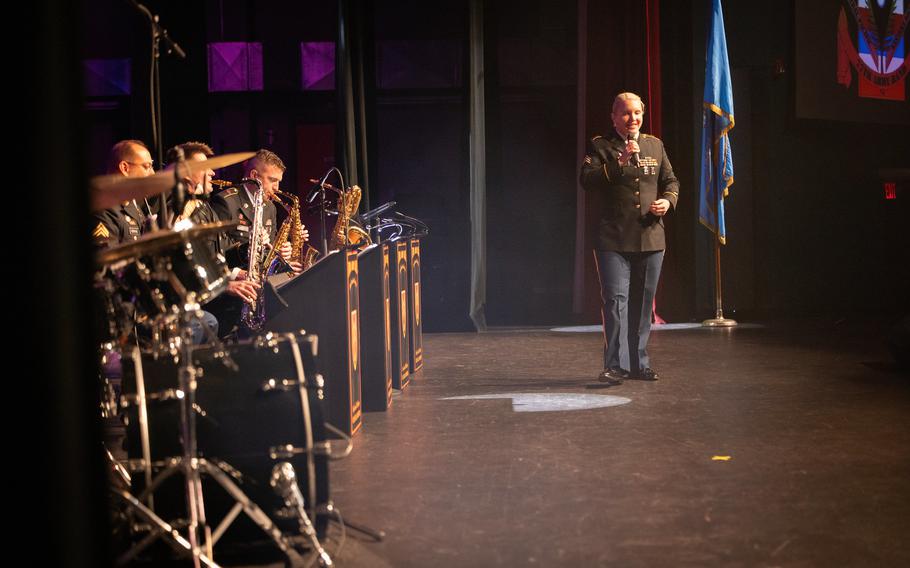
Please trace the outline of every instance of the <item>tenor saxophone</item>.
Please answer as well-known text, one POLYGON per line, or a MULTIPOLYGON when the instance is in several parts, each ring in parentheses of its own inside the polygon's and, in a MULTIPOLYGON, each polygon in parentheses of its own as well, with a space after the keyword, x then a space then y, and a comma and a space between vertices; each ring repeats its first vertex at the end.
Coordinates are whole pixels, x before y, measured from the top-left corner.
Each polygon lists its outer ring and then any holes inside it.
POLYGON ((332 232, 332 237, 330 246, 331 250, 338 250, 349 245, 357 245, 361 247, 371 244, 370 235, 352 219, 359 206, 362 194, 360 186, 355 185, 341 193, 337 204, 338 218, 332 232))

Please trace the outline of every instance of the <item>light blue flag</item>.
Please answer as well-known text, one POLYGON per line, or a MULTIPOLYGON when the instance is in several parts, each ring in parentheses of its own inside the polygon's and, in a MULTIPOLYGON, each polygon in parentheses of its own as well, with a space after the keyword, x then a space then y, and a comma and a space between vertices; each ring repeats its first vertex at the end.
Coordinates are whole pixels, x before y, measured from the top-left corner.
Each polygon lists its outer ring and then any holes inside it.
POLYGON ((703 105, 702 160, 699 201, 699 221, 716 234, 722 245, 726 243, 723 200, 729 193, 729 187, 734 183, 732 153, 728 133, 734 126, 734 114, 731 77, 729 67, 722 11, 720 0, 713 0, 706 58, 706 70, 703 105))

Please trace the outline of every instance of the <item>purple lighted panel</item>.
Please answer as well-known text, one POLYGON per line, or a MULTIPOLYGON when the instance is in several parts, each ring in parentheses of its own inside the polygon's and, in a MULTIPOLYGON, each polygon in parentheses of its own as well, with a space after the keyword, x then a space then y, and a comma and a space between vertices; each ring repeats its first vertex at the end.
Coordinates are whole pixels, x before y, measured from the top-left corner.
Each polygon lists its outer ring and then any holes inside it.
POLYGON ((335 42, 300 42, 301 79, 301 90, 325 91, 334 89, 335 75, 335 42))
POLYGON ((83 61, 84 91, 86 96, 91 97, 122 96, 131 94, 131 59, 90 59, 83 61))
POLYGON ((230 42, 209 43, 208 50, 208 80, 209 92, 240 91, 261 91, 263 87, 263 56, 262 43, 230 42))

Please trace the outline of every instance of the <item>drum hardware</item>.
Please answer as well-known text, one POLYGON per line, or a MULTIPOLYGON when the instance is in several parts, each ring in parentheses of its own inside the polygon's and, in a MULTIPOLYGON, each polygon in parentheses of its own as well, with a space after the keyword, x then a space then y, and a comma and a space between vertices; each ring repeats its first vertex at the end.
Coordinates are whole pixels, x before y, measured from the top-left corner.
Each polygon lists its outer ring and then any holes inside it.
MULTIPOLYGON (((278 379, 270 378, 262 383, 260 390, 262 392, 281 391, 289 391, 298 388, 303 384, 298 381, 293 379, 278 379)), ((320 391, 319 399, 323 398, 321 389, 325 387, 324 379, 321 374, 316 374, 314 377, 314 384, 320 391)))
MULTIPOLYGON (((106 250, 95 258, 111 278, 106 284, 116 289, 115 297, 127 303, 141 297, 140 316, 153 326, 153 358, 176 364, 176 385, 148 392, 138 347, 132 349, 135 371, 136 393, 117 399, 106 393, 106 410, 117 415, 124 409, 136 409, 134 425, 138 430, 138 443, 132 447, 141 450, 141 459, 124 462, 110 468, 124 483, 145 482, 138 496, 112 482, 112 495, 125 506, 124 517, 141 538, 117 559, 118 564, 127 564, 159 539, 182 556, 192 558, 194 566, 217 566, 213 558, 213 547, 243 512, 294 565, 303 565, 303 556, 295 548, 294 537, 283 533, 256 502, 238 486, 244 475, 228 464, 199 456, 197 417, 208 416, 196 398, 203 371, 194 360, 197 349, 191 345, 191 323, 201 316, 199 303, 222 292, 227 285, 223 261, 205 254, 208 249, 198 244, 208 233, 229 229, 234 223, 202 225, 177 231, 160 231, 136 242, 106 250), (149 403, 170 403, 178 411, 179 455, 153 461, 149 417, 149 403), (155 491, 175 476, 182 478, 185 520, 167 523, 155 510, 155 491), (203 477, 214 481, 230 498, 229 511, 214 528, 208 521, 202 483, 203 477)), ((317 502, 317 460, 321 460, 323 469, 328 459, 337 459, 329 443, 315 437, 309 399, 322 400, 323 377, 313 374, 308 381, 303 368, 303 359, 295 335, 266 335, 253 341, 254 346, 279 353, 283 341, 288 341, 298 379, 277 373, 259 383, 270 401, 275 394, 300 392, 304 439, 290 446, 292 450, 285 459, 299 468, 292 474, 282 467, 270 501, 281 501, 304 538, 303 542, 322 565, 330 565, 331 559, 318 543, 317 526, 328 521, 331 504, 317 502), (289 490, 289 479, 301 479, 305 468, 307 486, 289 490)), ((230 351, 205 326, 201 326, 213 345, 205 350, 212 360, 235 372, 239 369, 230 351)), ((315 357, 316 338, 309 335, 306 339, 315 357)), ((349 454, 352 448, 349 438, 343 455, 349 454)))
POLYGON ((290 458, 299 455, 312 454, 316 454, 328 456, 332 456, 332 448, 329 441, 314 443, 313 448, 302 448, 291 445, 275 446, 268 448, 268 456, 273 460, 290 458))
MULTIPOLYGON (((144 523, 133 527, 150 533, 135 546, 145 548, 159 538, 170 539, 171 532, 185 527, 191 534, 194 528, 199 532, 197 547, 200 551, 200 565, 211 566, 212 550, 239 516, 244 513, 287 558, 291 566, 310 565, 314 560, 325 566, 331 565, 331 558, 319 543, 313 521, 301 518, 286 484, 280 485, 282 492, 275 488, 275 494, 293 514, 286 519, 296 522, 303 539, 284 533, 254 500, 237 485, 246 482, 257 487, 256 479, 250 479, 225 461, 195 457, 189 464, 185 455, 152 461, 148 427, 148 403, 179 402, 181 413, 181 439, 185 423, 190 423, 184 409, 189 398, 188 389, 183 387, 187 365, 195 369, 194 377, 198 380, 204 369, 182 352, 179 359, 180 383, 176 388, 165 388, 153 393, 146 392, 148 383, 141 364, 135 365, 135 394, 126 396, 122 405, 136 408, 143 455, 142 460, 130 460, 126 465, 131 470, 145 472, 145 488, 135 496, 129 495, 145 509, 134 507, 126 496, 120 496, 144 523), (148 503, 156 491, 169 479, 181 474, 186 478, 190 466, 198 474, 216 482, 232 500, 229 511, 221 519, 217 526, 210 529, 201 505, 201 491, 194 489, 200 505, 196 525, 193 521, 191 508, 185 522, 163 522, 148 503), (293 547, 298 544, 307 547, 311 553, 304 555, 293 547), (304 557, 310 558, 309 564, 304 563, 304 557)), ((323 443, 315 440, 307 395, 316 396, 308 383, 321 384, 321 377, 308 379, 304 372, 302 355, 294 334, 280 336, 269 333, 247 343, 252 349, 278 353, 287 344, 293 357, 293 366, 298 372, 298 379, 277 373, 257 384, 259 392, 275 394, 301 392, 300 401, 305 418, 304 425, 306 445, 321 449, 317 451, 299 451, 300 456, 308 453, 305 460, 297 459, 306 467, 311 518, 324 509, 316 501, 316 474, 314 454, 322 452, 323 443)), ((240 346, 227 347, 220 344, 206 350, 206 361, 230 360, 238 368, 231 354, 240 346)), ((177 539, 168 545, 182 554, 189 550, 177 539)), ((316 337, 306 336, 307 343, 315 357, 316 337)), ((132 354, 133 361, 140 361, 141 354, 137 348, 132 354)), ((134 548, 127 552, 132 559, 142 551, 134 548)), ((304 503, 302 490, 298 486, 297 491, 304 503)), ((197 403, 192 412, 202 411, 197 403)), ((300 479, 294 471, 293 480, 300 479)), ((285 480, 289 474, 283 469, 285 480)))
MULTIPOLYGON (((153 480, 151 467, 144 467, 146 490, 137 498, 122 490, 112 489, 130 509, 150 523, 153 529, 148 536, 126 552, 118 561, 121 565, 128 562, 153 542, 161 537, 175 550, 191 557, 195 566, 218 566, 211 560, 213 544, 211 531, 206 522, 201 481, 202 470, 218 479, 207 462, 198 458, 195 417, 198 412, 205 414, 195 401, 196 381, 199 375, 192 362, 191 328, 190 323, 201 315, 196 304, 192 303, 194 293, 189 293, 189 301, 183 306, 186 311, 181 319, 180 350, 178 374, 178 388, 147 395, 141 365, 136 366, 137 395, 133 398, 127 397, 123 404, 135 403, 138 407, 143 466, 152 463, 150 443, 147 400, 177 400, 180 404, 180 436, 183 453, 181 459, 173 461, 153 480), (155 515, 153 492, 163 481, 179 471, 184 476, 187 508, 187 530, 188 538, 184 539, 173 527, 155 515)), ((138 360, 141 354, 137 346, 133 351, 134 360, 138 360)), ((240 490, 235 487, 236 491, 226 487, 226 491, 233 494, 240 490)), ((251 516, 256 516, 256 512, 251 510, 251 516)), ((212 336, 214 343, 219 340, 212 336)))
POLYGON ((148 507, 127 491, 123 490, 112 489, 112 494, 120 499, 129 509, 147 522, 151 528, 149 536, 117 558, 115 563, 118 567, 128 565, 139 554, 153 542, 160 538, 174 549, 177 553, 193 556, 195 566, 205 566, 211 568, 219 568, 217 564, 206 555, 194 550, 193 544, 182 536, 176 528, 159 517, 148 507))
MULTIPOLYGON (((196 458, 191 466, 212 479, 235 501, 234 506, 209 535, 210 543, 206 546, 214 547, 235 520, 243 512, 258 526, 287 557, 293 567, 306 565, 303 557, 295 548, 291 539, 282 532, 262 509, 240 489, 235 480, 243 476, 225 462, 200 458, 196 458)), ((124 491, 125 495, 119 494, 132 506, 138 504, 142 518, 153 526, 160 528, 166 524, 168 528, 167 532, 180 536, 177 528, 192 528, 192 519, 167 524, 157 516, 154 511, 143 504, 143 498, 150 496, 162 483, 171 477, 185 471, 187 464, 183 458, 177 457, 167 460, 167 467, 156 476, 152 484, 136 497, 124 491)), ((159 530, 151 533, 124 556, 127 560, 131 560, 163 534, 159 530)), ((190 543, 181 537, 177 542, 182 546, 181 541, 190 543)), ((209 559, 212 557, 210 549, 206 554, 209 559)), ((210 560, 208 566, 218 566, 210 560)), ((185 546, 177 552, 183 552, 187 550, 185 546)), ((118 566, 126 563, 118 562, 118 566)), ((319 550, 324 554, 320 546, 319 550)))
POLYGON ((318 539, 314 528, 305 509, 305 502, 298 485, 296 471, 290 462, 280 462, 273 467, 270 482, 271 486, 279 496, 281 496, 288 507, 295 511, 301 532, 309 539, 318 557, 321 566, 333 566, 331 558, 322 547, 318 539))
POLYGON ((260 392, 266 392, 279 391, 286 392, 292 390, 297 389, 302 385, 299 381, 292 379, 279 379, 271 378, 265 381, 264 381, 260 388, 260 392))

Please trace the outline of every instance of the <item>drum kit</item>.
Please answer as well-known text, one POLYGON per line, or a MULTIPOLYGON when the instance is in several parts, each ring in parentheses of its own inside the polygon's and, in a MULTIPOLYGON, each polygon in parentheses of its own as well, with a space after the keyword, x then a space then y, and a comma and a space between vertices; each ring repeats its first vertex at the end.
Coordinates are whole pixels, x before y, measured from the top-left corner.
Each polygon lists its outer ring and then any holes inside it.
MULTIPOLYGON (((231 345, 223 345, 207 327, 208 345, 193 346, 193 327, 201 322, 201 305, 227 290, 230 273, 222 256, 213 253, 207 243, 214 235, 236 227, 233 221, 154 231, 135 241, 97 252, 95 289, 105 324, 100 330, 103 360, 122 358, 123 392, 118 394, 104 378, 103 415, 126 418, 131 459, 117 459, 108 451, 115 519, 129 538, 116 564, 127 565, 151 550, 150 546, 160 540, 196 566, 217 566, 213 549, 242 513, 249 518, 260 539, 282 554, 291 566, 332 565, 332 559, 320 542, 334 510, 328 496, 327 461, 349 454, 351 446, 333 451, 322 416, 323 381, 316 368, 316 337, 304 334, 267 334, 231 345), (130 344, 139 321, 150 332, 142 349, 130 344), (209 522, 205 502, 225 515, 217 526, 209 522), (179 490, 174 491, 174 479, 182 479, 179 490)), ((102 176, 91 180, 91 201, 95 210, 168 191, 174 183, 172 171, 146 177, 102 176)), ((214 169, 242 161, 252 153, 219 156, 197 164, 214 169)))

